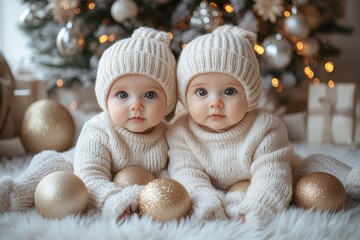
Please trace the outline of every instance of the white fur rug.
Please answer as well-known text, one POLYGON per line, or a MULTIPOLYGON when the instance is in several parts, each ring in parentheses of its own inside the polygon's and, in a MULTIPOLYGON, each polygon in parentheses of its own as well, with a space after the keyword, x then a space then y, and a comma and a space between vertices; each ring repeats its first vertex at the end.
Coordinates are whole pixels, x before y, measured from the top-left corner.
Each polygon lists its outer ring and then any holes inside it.
MULTIPOLYGON (((134 215, 121 222, 112 221, 92 212, 76 216, 71 216, 58 220, 45 219, 39 215, 35 209, 19 213, 12 212, 0 214, 0 239, 50 239, 54 240, 61 239, 169 239, 275 239, 360 239, 360 204, 353 202, 348 202, 345 210, 337 213, 318 212, 291 207, 286 211, 278 214, 267 228, 257 231, 250 226, 233 221, 216 221, 200 222, 190 217, 182 220, 163 223, 156 222, 147 217, 141 217, 134 215)), ((338 146, 322 145, 311 146, 307 144, 294 144, 296 150, 300 155, 305 156, 314 153, 322 153, 334 156, 352 167, 360 164, 360 149, 354 146, 342 147, 338 146)), ((0 176, 7 174, 15 177, 29 163, 31 156, 8 158, 2 157, 0 164, 0 176)))

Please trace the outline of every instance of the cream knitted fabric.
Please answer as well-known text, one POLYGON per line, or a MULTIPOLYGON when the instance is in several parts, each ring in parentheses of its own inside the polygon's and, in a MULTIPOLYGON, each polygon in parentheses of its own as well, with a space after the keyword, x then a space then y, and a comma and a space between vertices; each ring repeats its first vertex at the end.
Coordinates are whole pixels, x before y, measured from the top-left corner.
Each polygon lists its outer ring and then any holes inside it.
POLYGON ((112 182, 113 176, 118 172, 126 167, 133 166, 141 166, 149 170, 154 174, 161 173, 166 166, 167 162, 167 152, 168 148, 165 137, 166 123, 162 122, 153 129, 151 133, 147 134, 139 134, 128 131, 127 129, 116 126, 106 112, 102 112, 85 123, 77 142, 74 163, 74 173, 82 179, 87 187, 89 192, 89 196, 90 206, 101 211, 106 215, 117 219, 129 205, 132 209, 136 211, 138 199, 142 186, 134 186, 123 188, 112 182))
POLYGON ((176 93, 176 62, 174 57, 168 46, 170 42, 170 36, 165 32, 158 31, 150 28, 141 27, 133 32, 132 37, 118 41, 106 50, 101 57, 98 68, 96 82, 95 91, 98 102, 100 106, 104 111, 108 111, 107 106, 107 97, 112 83, 121 76, 132 74, 137 74, 144 75, 153 79, 160 84, 164 91, 166 96, 166 105, 165 114, 169 114, 175 106, 177 100, 176 93))
POLYGON ((34 207, 34 196, 35 190, 39 182, 47 175, 53 172, 60 171, 65 171, 72 172, 72 168, 71 164, 66 161, 60 154, 54 151, 44 151, 34 156, 29 165, 19 176, 14 179, 5 176, 0 178, 0 213, 4 211, 19 211, 34 207))
POLYGON ((169 129, 167 133, 169 148, 169 175, 183 184, 188 190, 194 205, 194 214, 198 211, 204 212, 209 211, 214 212, 213 206, 225 207, 229 216, 238 218, 240 213, 246 214, 246 220, 262 225, 270 220, 274 213, 287 208, 292 196, 292 177, 290 165, 293 149, 287 137, 287 131, 280 119, 268 113, 256 110, 247 113, 241 121, 229 130, 221 133, 211 133, 203 129, 187 115, 180 116, 169 129), (251 184, 243 200, 238 202, 231 199, 224 200, 224 195, 219 195, 218 190, 226 192, 233 184, 244 180, 251 180, 251 184), (217 203, 218 199, 222 201, 221 205, 217 203))
POLYGON ((227 25, 216 28, 213 32, 196 38, 186 45, 181 54, 178 63, 177 71, 178 83, 178 91, 179 99, 186 109, 187 105, 185 98, 187 89, 190 82, 194 77, 200 74, 213 72, 229 74, 238 80, 244 88, 247 100, 247 111, 250 111, 256 107, 260 97, 261 89, 261 85, 258 61, 257 60, 252 46, 256 43, 256 35, 251 32, 243 30, 237 27, 233 27, 227 25))

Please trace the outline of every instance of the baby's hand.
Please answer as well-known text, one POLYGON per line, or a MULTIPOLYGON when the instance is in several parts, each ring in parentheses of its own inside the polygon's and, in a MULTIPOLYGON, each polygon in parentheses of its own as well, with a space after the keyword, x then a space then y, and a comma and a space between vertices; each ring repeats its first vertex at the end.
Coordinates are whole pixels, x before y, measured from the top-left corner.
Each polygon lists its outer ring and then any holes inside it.
POLYGON ((245 221, 245 214, 241 213, 239 217, 239 221, 240 223, 244 223, 245 221))
POLYGON ((124 211, 121 216, 120 216, 118 220, 120 220, 130 215, 131 215, 131 210, 129 205, 124 211))

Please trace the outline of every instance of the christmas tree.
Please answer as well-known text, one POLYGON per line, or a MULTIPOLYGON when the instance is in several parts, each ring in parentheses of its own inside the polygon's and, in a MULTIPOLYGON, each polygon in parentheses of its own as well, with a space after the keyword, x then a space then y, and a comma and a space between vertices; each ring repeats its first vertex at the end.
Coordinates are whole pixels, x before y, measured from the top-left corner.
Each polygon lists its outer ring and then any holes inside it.
POLYGON ((338 54, 340 50, 328 40, 328 33, 340 33, 347 34, 351 32, 350 27, 338 25, 337 20, 344 17, 344 0, 229 0, 212 1, 188 0, 70 0, 22 0, 28 6, 20 18, 20 24, 22 29, 27 32, 31 39, 30 45, 34 51, 33 61, 40 65, 43 73, 51 89, 64 86, 68 86, 73 82, 79 82, 85 86, 94 83, 98 61, 103 51, 117 40, 130 36, 133 31, 140 26, 147 26, 166 31, 172 36, 171 49, 177 58, 184 46, 195 37, 210 32, 219 25, 232 24, 257 33, 258 41, 254 48, 259 58, 263 85, 266 90, 272 89, 281 92, 306 80, 312 81, 315 85, 326 81, 329 85, 334 84, 329 75, 334 69, 332 58, 338 54))

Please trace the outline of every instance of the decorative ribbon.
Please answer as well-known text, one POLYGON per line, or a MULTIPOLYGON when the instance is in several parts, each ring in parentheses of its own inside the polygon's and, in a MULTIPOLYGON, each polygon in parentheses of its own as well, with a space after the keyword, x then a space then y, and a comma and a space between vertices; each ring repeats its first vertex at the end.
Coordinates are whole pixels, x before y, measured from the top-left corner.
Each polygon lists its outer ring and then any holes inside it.
POLYGON ((323 137, 323 141, 327 143, 335 143, 333 134, 332 123, 334 115, 341 115, 347 117, 353 117, 353 109, 351 108, 341 109, 337 109, 335 108, 337 100, 337 93, 336 88, 328 88, 327 86, 325 96, 319 98, 319 101, 324 107, 320 109, 309 109, 309 115, 316 115, 320 114, 325 116, 324 120, 323 137))

